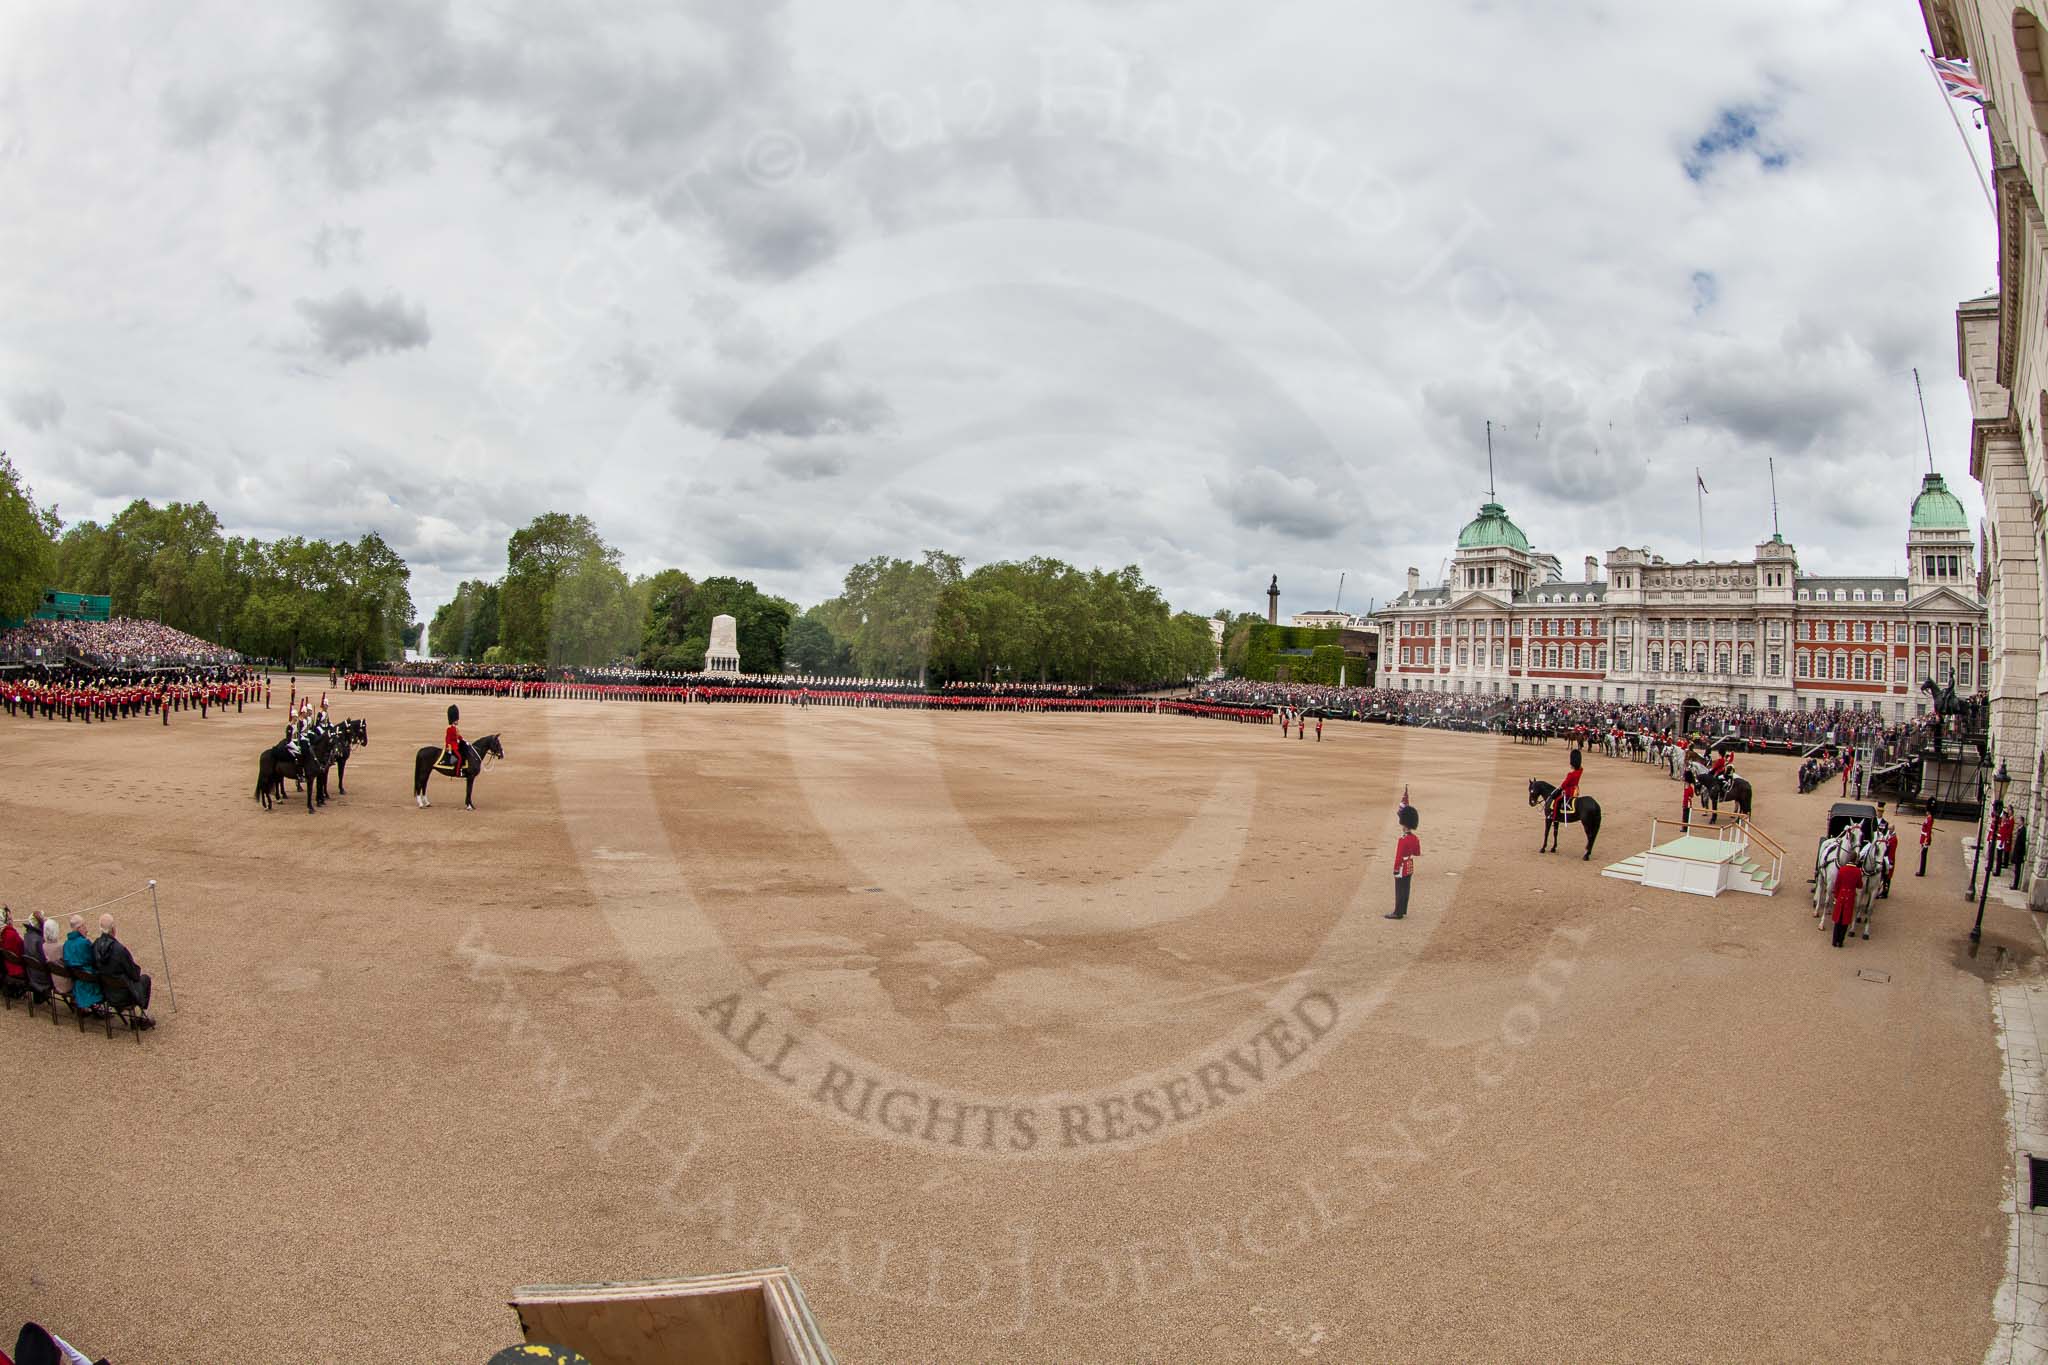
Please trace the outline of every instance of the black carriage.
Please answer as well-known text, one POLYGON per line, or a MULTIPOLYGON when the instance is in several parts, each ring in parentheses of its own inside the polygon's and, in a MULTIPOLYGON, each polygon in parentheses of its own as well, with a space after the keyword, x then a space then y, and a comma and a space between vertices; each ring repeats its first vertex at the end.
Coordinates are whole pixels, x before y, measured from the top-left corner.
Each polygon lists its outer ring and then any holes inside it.
POLYGON ((1826 832, 1817 843, 1813 871, 1810 881, 1818 880, 1820 846, 1837 837, 1852 824, 1863 823, 1867 834, 1875 832, 1878 816, 1875 806, 1858 802, 1837 802, 1831 807, 1826 832))

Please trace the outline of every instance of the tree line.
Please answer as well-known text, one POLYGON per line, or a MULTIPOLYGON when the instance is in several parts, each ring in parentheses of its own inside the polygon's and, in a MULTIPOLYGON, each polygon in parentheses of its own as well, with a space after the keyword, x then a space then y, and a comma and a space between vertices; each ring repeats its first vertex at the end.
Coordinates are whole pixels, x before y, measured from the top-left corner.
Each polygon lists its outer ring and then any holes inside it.
MULTIPOLYGON (((734 617, 742 672, 916 678, 925 682, 1058 682, 1117 687, 1206 674, 1216 662, 1209 619, 1172 609, 1137 567, 1084 569, 1044 556, 967 567, 960 556, 932 550, 913 560, 879 555, 847 570, 839 594, 806 610, 734 576, 693 577, 678 568, 630 577, 588 516, 548 511, 511 535, 502 576, 464 581, 430 620, 425 642, 437 656, 477 662, 573 667, 621 664, 684 673, 703 668, 714 616, 734 617)), ((258 657, 366 662, 391 659, 420 644, 405 562, 374 532, 355 541, 227 536, 207 504, 132 502, 104 525, 88 520, 63 529, 54 510, 40 508, 5 457, 0 455, 0 617, 28 616, 43 588, 111 595, 116 615, 149 618, 258 657)))
POLYGON ((959 556, 932 551, 915 560, 878 556, 850 568, 838 595, 805 611, 743 579, 719 575, 698 581, 677 568, 631 578, 619 567, 619 556, 586 516, 550 512, 510 537, 502 579, 464 581, 428 625, 427 641, 437 655, 483 663, 544 664, 552 667, 630 664, 649 670, 688 672, 703 668, 714 616, 733 616, 743 672, 914 678, 930 683, 1022 681, 1125 685, 1207 674, 1216 653, 1208 618, 1173 611, 1137 568, 1083 570, 1046 556, 967 568, 959 556))
POLYGON ((354 664, 397 657, 417 638, 406 563, 374 531, 352 542, 286 537, 271 541, 224 534, 220 520, 204 502, 156 505, 136 499, 103 525, 88 519, 63 528, 54 508, 41 508, 11 462, 0 456, 0 620, 31 616, 46 588, 110 596, 113 615, 151 620, 256 657, 332 660, 354 664))

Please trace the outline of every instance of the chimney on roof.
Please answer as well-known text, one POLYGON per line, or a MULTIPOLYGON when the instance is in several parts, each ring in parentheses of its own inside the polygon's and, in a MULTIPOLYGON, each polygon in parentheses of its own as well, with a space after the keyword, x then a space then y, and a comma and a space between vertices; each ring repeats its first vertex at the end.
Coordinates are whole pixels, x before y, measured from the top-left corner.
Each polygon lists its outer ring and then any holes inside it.
POLYGON ((1599 568, 1597 557, 1593 555, 1587 555, 1584 560, 1585 568, 1585 581, 1589 583, 1598 581, 1599 568))
POLYGON ((1419 568, 1411 566, 1406 569, 1408 593, 1413 594, 1419 591, 1419 568))

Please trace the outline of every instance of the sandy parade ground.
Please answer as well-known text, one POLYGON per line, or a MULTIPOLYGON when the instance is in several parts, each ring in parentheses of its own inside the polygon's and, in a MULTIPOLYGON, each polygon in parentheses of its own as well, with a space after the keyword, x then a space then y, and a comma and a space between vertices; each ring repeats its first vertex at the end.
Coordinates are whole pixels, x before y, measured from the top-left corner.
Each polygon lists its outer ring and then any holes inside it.
MULTIPOLYGON (((463 700, 465 733, 502 732, 507 758, 478 781, 476 813, 439 777, 424 811, 408 795, 415 747, 439 740, 443 697, 342 696, 373 736, 327 809, 252 802, 256 753, 282 726, 281 712, 83 726, 0 719, 0 900, 65 913, 157 881, 178 1009, 172 1010, 147 896, 121 903, 121 933, 156 977, 159 1029, 136 1041, 0 1014, 16 1084, 0 1125, 11 1158, 2 1303, 117 1361, 480 1361, 518 1336, 505 1299, 515 1285, 646 1278, 788 1262, 844 1362, 1697 1359, 1978 1360, 1988 1345, 2008 1226, 1999 1209, 2006 1145, 1987 977, 2030 967, 2039 938, 2023 913, 1991 903, 1981 956, 1968 957, 1957 825, 1943 825, 1927 880, 1911 877, 1917 821, 1902 826, 1902 872, 1870 938, 1836 951, 1812 920, 1801 867, 1778 897, 1685 898, 1598 876, 1677 810, 1679 788, 1654 768, 1590 755, 1584 789, 1607 809, 1595 858, 1539 855, 1526 779, 1563 775, 1566 746, 1338 723, 1303 743, 1264 727, 1162 716, 1075 717, 463 700), (1421 812, 1424 856, 1411 920, 1387 922, 1394 808, 1404 783, 1421 812)), ((1791 759, 1748 759, 1760 826, 1808 860, 1836 788, 1797 797, 1791 759)))

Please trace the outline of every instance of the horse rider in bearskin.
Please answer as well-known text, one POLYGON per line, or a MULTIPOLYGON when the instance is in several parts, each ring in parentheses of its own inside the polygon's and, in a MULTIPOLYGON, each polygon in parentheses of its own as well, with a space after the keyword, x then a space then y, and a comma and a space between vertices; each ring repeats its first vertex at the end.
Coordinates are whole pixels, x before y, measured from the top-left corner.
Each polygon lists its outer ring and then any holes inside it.
POLYGON ((1582 776, 1583 760, 1582 751, 1576 747, 1571 750, 1569 757, 1570 768, 1552 799, 1551 813, 1553 821, 1560 823, 1568 821, 1574 810, 1582 776))

